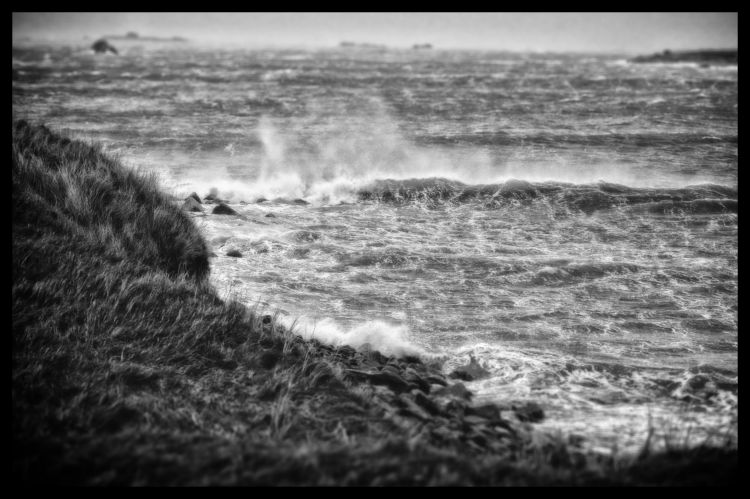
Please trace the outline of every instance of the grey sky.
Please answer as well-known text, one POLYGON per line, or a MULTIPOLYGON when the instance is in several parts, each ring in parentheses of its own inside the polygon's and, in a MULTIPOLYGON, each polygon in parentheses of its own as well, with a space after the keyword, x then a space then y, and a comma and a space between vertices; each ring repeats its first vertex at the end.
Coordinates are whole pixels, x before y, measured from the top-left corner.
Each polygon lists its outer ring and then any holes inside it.
POLYGON ((664 49, 736 48, 738 43, 738 13, 422 13, 108 13, 13 13, 13 40, 25 36, 37 39, 83 42, 83 38, 136 31, 142 35, 163 36, 182 36, 198 41, 240 44, 250 47, 271 46, 299 46, 322 47, 338 45, 343 40, 384 44, 396 47, 408 47, 415 43, 431 43, 440 48, 471 48, 522 51, 566 51, 638 53, 660 51, 664 49))

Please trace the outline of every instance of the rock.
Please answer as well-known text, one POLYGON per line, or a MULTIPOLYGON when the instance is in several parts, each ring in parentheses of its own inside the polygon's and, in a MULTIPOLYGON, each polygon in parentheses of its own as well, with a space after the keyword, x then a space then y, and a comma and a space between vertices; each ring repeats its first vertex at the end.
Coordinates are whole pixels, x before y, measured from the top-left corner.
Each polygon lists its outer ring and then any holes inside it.
POLYGON ((93 43, 92 48, 95 53, 102 53, 111 52, 115 54, 119 54, 115 47, 110 44, 106 39, 100 39, 93 43))
POLYGON ((407 363, 412 364, 416 364, 421 365, 422 361, 419 357, 415 356, 410 356, 408 355, 402 358, 407 363))
POLYGON ((538 422, 543 420, 545 416, 542 408, 536 402, 528 402, 519 406, 513 406, 512 408, 518 419, 523 422, 538 422))
POLYGON ((501 419, 501 411, 496 405, 492 404, 486 404, 481 406, 470 407, 468 408, 470 413, 486 419, 490 421, 496 421, 501 419))
POLYGON ((412 393, 414 397, 414 401, 421 407, 426 410, 429 414, 434 415, 438 415, 442 412, 436 403, 420 390, 414 390, 410 393, 412 393))
POLYGON ((421 420, 428 421, 431 419, 431 415, 426 412, 422 407, 410 398, 404 395, 400 395, 398 400, 404 409, 401 411, 407 413, 407 415, 414 416, 421 420))
POLYGON ((270 315, 264 315, 262 318, 262 324, 271 324, 273 319, 274 318, 270 315))
POLYGON ((277 218, 275 217, 277 216, 272 213, 267 213, 265 216, 265 217, 270 218, 277 218))
POLYGON ((187 197, 195 199, 198 203, 202 203, 202 202, 201 198, 196 194, 198 193, 193 192, 187 197))
POLYGON ((227 257, 228 256, 233 257, 242 257, 242 256, 241 252, 235 249, 231 249, 226 252, 227 257))
POLYGON ((484 378, 489 377, 490 373, 489 371, 481 366, 471 354, 470 358, 470 362, 466 365, 458 368, 449 374, 449 378, 460 379, 466 381, 471 381, 484 378))
POLYGON ((387 371, 381 372, 372 374, 369 376, 369 380, 372 384, 386 386, 393 390, 394 392, 399 393, 409 391, 412 386, 399 376, 387 371))
POLYGON ((469 424, 472 425, 486 425, 490 422, 488 420, 480 416, 472 414, 465 416, 464 421, 469 424))
POLYGON ((404 374, 404 378, 407 382, 415 384, 422 392, 429 393, 431 389, 430 383, 426 381, 419 376, 413 368, 407 368, 404 374))
POLYGON ((192 197, 187 197, 184 202, 181 208, 186 211, 193 212, 203 212, 204 210, 201 204, 192 197))
POLYGON ((227 205, 225 203, 221 202, 214 208, 212 212, 214 214, 235 215, 238 213, 237 212, 227 205))
POLYGON ((456 397, 461 399, 470 400, 473 395, 462 383, 456 383, 438 390, 434 394, 437 396, 456 397))
POLYGON ((299 205, 308 205, 311 204, 307 201, 303 199, 299 198, 293 200, 293 203, 299 205))
POLYGON ((269 201, 266 198, 262 197, 260 198, 258 198, 255 202, 259 204, 262 203, 269 201))
POLYGON ((443 386, 447 386, 447 382, 442 376, 436 375, 429 375, 425 377, 425 379, 429 383, 443 386))
POLYGON ((401 377, 402 375, 401 371, 394 366, 390 365, 387 365, 381 368, 381 372, 387 372, 396 376, 397 376, 401 377))

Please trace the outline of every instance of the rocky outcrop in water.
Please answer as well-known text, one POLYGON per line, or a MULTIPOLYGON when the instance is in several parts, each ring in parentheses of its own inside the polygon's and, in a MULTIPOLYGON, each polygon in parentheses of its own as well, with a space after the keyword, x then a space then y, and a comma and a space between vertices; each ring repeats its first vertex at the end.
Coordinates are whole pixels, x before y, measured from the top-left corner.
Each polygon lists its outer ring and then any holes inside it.
POLYGON ((697 63, 703 65, 731 65, 738 64, 738 51, 736 50, 709 50, 687 51, 678 51, 664 50, 663 52, 650 55, 638 56, 629 60, 630 62, 637 63, 671 63, 686 62, 697 63))
POLYGON ((225 203, 221 202, 213 209, 212 213, 215 214, 232 215, 236 215, 237 213, 236 211, 227 205, 225 203))
POLYGON ((105 39, 100 39, 93 43, 91 48, 96 53, 105 53, 110 52, 118 55, 118 50, 105 39))

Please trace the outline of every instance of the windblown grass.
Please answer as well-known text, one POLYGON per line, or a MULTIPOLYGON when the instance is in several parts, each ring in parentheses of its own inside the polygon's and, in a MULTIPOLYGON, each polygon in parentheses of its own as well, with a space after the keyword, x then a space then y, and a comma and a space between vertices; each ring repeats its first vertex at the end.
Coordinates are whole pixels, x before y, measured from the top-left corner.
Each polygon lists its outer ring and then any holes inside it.
POLYGON ((468 443, 463 423, 437 438, 434 429, 455 423, 439 416, 429 423, 405 419, 379 399, 380 388, 346 378, 345 367, 355 353, 350 347, 335 348, 302 339, 267 317, 232 301, 222 301, 208 282, 208 249, 193 222, 160 191, 154 178, 126 169, 95 146, 67 139, 45 128, 13 123, 12 328, 13 481, 25 485, 235 485, 239 484, 300 485, 639 484, 732 483, 737 472, 737 449, 702 449, 647 456, 626 463, 583 455, 566 441, 540 443, 522 436, 486 448, 468 443))

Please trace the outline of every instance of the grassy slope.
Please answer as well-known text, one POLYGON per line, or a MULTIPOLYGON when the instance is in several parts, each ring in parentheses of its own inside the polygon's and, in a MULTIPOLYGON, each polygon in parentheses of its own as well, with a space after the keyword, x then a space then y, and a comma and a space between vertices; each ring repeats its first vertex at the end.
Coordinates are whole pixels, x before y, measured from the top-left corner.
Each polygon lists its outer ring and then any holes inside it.
POLYGON ((561 439, 541 442, 522 425, 515 425, 510 433, 467 421, 468 407, 454 399, 440 415, 426 420, 408 411, 408 399, 347 375, 349 367, 376 369, 388 363, 402 371, 412 367, 426 376, 434 367, 306 342, 236 303, 221 301, 206 280, 209 269, 206 244, 192 222, 156 186, 154 179, 128 170, 93 146, 64 138, 42 127, 13 123, 13 288, 13 383, 13 482, 27 484, 647 484, 732 483, 737 471, 737 449, 701 449, 651 456, 633 462, 585 455, 561 439))

